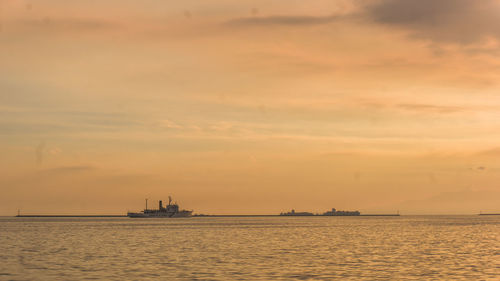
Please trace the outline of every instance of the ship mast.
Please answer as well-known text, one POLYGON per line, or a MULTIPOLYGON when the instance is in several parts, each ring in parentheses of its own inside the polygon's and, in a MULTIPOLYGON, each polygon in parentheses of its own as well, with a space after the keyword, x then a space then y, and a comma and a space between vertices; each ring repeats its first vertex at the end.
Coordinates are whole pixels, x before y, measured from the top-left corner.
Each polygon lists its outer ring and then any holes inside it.
POLYGON ((147 210, 147 206, 148 200, 147 198, 145 199, 146 207, 145 209, 147 210))

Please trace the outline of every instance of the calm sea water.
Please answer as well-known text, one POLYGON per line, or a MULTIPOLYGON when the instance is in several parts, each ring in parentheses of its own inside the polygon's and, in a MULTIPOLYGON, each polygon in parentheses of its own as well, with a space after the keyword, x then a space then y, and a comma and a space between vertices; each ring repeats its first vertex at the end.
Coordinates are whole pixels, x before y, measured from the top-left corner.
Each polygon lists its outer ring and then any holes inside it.
POLYGON ((398 217, 317 217, 311 218, 289 217, 236 218, 135 219, 118 218, 0 218, 0 280, 264 280, 500 280, 500 216, 402 216, 398 217))

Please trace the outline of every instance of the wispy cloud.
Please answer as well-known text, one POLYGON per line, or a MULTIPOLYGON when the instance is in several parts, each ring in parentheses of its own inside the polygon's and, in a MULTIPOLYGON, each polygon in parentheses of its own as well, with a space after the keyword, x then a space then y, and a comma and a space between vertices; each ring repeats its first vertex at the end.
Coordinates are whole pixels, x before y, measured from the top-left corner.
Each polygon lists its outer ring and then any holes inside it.
POLYGON ((407 103, 405 104, 398 104, 397 107, 398 108, 411 111, 422 112, 446 113, 453 113, 465 111, 465 108, 457 106, 445 106, 441 105, 423 104, 415 104, 407 103))
POLYGON ((45 170, 45 172, 60 174, 74 173, 79 172, 84 172, 94 170, 96 169, 96 167, 87 165, 76 165, 74 166, 65 166, 49 169, 45 170))
POLYGON ((84 31, 94 32, 102 30, 109 30, 118 28, 120 26, 118 23, 105 20, 101 19, 89 18, 76 18, 72 17, 64 18, 59 18, 45 17, 38 19, 26 19, 16 20, 10 23, 14 26, 20 27, 28 29, 38 29, 46 31, 71 31, 86 32, 84 31))
POLYGON ((310 25, 316 25, 327 24, 333 22, 337 20, 342 17, 336 15, 322 16, 293 15, 273 15, 275 16, 261 17, 249 17, 235 18, 225 22, 225 25, 238 27, 251 26, 259 26, 282 25, 293 25, 297 26, 310 25))
POLYGON ((160 127, 162 128, 173 129, 179 129, 183 128, 182 126, 171 120, 166 119, 158 122, 160 127))
MULTIPOLYGON (((328 24, 340 20, 351 19, 361 23, 371 22, 396 28, 407 30, 413 37, 427 39, 437 42, 457 43, 463 45, 471 45, 492 38, 500 41, 500 18, 498 14, 500 10, 500 2, 493 0, 476 1, 462 0, 443 0, 439 1, 427 0, 415 1, 384 0, 380 1, 369 1, 362 5, 359 9, 346 14, 321 16, 303 15, 273 15, 265 17, 259 16, 235 18, 225 22, 227 26, 241 27, 262 26, 303 26, 328 24)), ((475 51, 482 49, 475 47, 475 51)), ((490 47, 487 51, 492 52, 490 47)))

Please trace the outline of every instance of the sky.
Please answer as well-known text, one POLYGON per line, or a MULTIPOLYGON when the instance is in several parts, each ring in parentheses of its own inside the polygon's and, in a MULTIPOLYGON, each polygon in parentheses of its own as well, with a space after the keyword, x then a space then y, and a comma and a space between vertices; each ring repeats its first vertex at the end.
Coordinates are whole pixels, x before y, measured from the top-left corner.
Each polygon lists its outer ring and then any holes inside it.
POLYGON ((143 208, 145 197, 153 203, 172 195, 181 207, 205 214, 275 214, 290 210, 320 212, 333 208, 371 213, 435 214, 473 214, 500 210, 500 1, 446 0, 369 0, 298 1, 294 0, 248 1, 208 0, 204 1, 116 0, 62 1, 0 0, 0 215, 29 214, 119 214, 143 208))

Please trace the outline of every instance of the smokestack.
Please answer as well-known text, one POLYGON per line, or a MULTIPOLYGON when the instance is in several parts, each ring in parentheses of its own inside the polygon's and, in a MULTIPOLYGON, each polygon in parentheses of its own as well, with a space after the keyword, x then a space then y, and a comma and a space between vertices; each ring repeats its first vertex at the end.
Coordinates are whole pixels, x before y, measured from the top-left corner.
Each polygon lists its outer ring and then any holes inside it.
POLYGON ((159 209, 162 210, 163 208, 162 204, 162 200, 159 200, 159 209))

